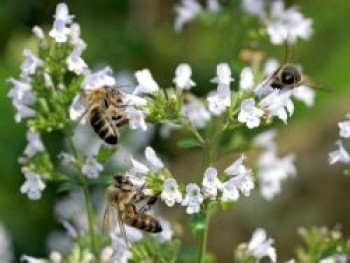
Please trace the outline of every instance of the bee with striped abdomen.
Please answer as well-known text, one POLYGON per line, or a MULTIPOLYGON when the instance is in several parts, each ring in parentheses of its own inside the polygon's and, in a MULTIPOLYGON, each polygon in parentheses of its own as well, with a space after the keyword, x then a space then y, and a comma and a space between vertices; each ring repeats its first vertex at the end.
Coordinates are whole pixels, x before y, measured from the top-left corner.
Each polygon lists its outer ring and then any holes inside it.
POLYGON ((146 197, 141 190, 135 188, 135 187, 127 176, 119 175, 113 175, 114 183, 106 189, 106 199, 107 205, 104 217, 104 226, 110 229, 113 222, 113 212, 118 212, 117 216, 120 230, 127 243, 127 239, 124 226, 126 224, 137 229, 151 233, 157 233, 162 231, 162 227, 157 219, 145 213, 148 210, 154 205, 157 200, 157 196, 146 197), (137 205, 142 201, 147 201, 141 208, 137 208, 137 205))
POLYGON ((130 106, 124 103, 122 95, 120 91, 109 86, 102 86, 101 88, 94 90, 88 91, 84 96, 84 102, 86 107, 86 111, 81 118, 87 114, 91 125, 97 135, 103 140, 110 145, 114 145, 118 144, 119 138, 119 128, 127 124, 128 124, 129 120, 124 111, 126 106, 130 106))

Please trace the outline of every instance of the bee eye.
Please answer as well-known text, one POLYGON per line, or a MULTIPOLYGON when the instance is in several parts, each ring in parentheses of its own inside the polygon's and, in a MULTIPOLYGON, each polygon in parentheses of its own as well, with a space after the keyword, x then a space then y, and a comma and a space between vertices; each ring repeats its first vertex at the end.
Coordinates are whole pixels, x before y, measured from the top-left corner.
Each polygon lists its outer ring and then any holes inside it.
POLYGON ((297 82, 297 76, 293 73, 295 72, 285 71, 283 72, 282 73, 282 80, 283 84, 290 85, 291 85, 297 82))

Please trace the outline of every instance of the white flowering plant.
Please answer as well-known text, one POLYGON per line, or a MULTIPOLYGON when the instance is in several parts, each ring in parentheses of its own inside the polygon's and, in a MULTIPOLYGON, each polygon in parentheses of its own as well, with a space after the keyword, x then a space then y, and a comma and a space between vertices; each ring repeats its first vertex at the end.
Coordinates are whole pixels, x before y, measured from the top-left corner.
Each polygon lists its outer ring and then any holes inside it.
MULTIPOLYGON (((193 234, 201 240, 196 255, 200 263, 207 262, 212 258, 206 248, 210 219, 218 211, 230 209, 241 198, 247 198, 257 185, 263 198, 270 200, 281 192, 283 180, 296 175, 295 156, 291 154, 280 157, 274 140, 277 135, 275 123, 287 124, 294 111, 294 100, 299 100, 309 107, 313 106, 315 94, 310 87, 303 85, 290 89, 275 89, 268 80, 282 63, 272 58, 265 59, 262 52, 242 49, 239 63, 230 61, 219 63, 208 81, 208 86, 215 85, 206 95, 192 78, 192 67, 186 63, 181 63, 175 70, 175 75, 168 87, 160 87, 148 68, 136 71, 134 75, 135 84, 129 92, 122 91, 109 66, 93 72, 81 55, 88 45, 81 39, 80 27, 74 20, 65 2, 57 5, 52 28, 47 35, 38 25, 32 29, 37 41, 37 51, 23 50, 24 60, 19 77, 8 79, 12 86, 8 94, 15 110, 15 122, 26 122, 28 144, 19 160, 25 180, 19 191, 32 200, 41 199, 48 183, 54 185, 59 193, 69 193, 56 204, 55 211, 57 217, 66 231, 64 235, 53 233, 52 252, 47 260, 23 256, 22 260, 26 262, 175 262, 179 256, 180 244, 179 235, 173 229, 173 223, 156 216, 162 227, 161 233, 149 235, 126 225, 126 234, 131 244, 127 244, 123 238, 123 231, 117 227, 109 233, 104 233, 99 223, 101 212, 91 196, 99 186, 105 187, 113 183, 112 174, 123 174, 128 177, 136 189, 148 197, 157 196, 169 209, 176 206, 182 206, 191 219, 190 227, 193 234), (179 134, 178 146, 183 152, 192 147, 203 153, 202 173, 198 176, 187 175, 187 182, 180 182, 179 177, 170 170, 151 146, 145 144, 144 157, 135 157, 137 153, 126 153, 124 142, 127 136, 124 131, 139 132, 143 137, 154 128, 159 126, 159 133, 165 141, 174 132, 179 134), (86 94, 106 87, 119 92, 125 107, 122 112, 128 119, 117 146, 106 145, 95 133, 89 138, 78 133, 81 127, 86 127, 92 131, 87 115, 90 105, 84 101, 86 94), (218 163, 223 156, 235 156, 226 168, 222 169, 218 163), (261 149, 262 153, 255 162, 249 158, 251 149, 261 149), (63 138, 60 147, 49 139, 53 132, 63 138), (57 239, 66 247, 60 252, 56 251, 57 239), (111 165, 111 160, 118 161, 117 165, 111 165), (119 154, 124 158, 115 158, 119 154)), ((312 20, 304 17, 295 7, 285 8, 283 1, 274 1, 268 4, 262 0, 241 0, 243 15, 257 20, 260 24, 253 30, 261 39, 268 35, 273 46, 289 40, 294 44, 298 38, 307 39, 312 35, 312 20)), ((206 8, 194 0, 182 0, 176 7, 175 31, 181 31, 184 25, 199 16, 206 23, 216 16, 226 17, 225 7, 214 0, 208 0, 206 8)), ((249 244, 247 257, 258 259, 268 256, 272 262, 276 262, 276 252, 263 229, 258 229, 249 244)), ((342 134, 348 136, 347 124, 341 124, 342 134)), ((246 251, 236 255, 245 262, 246 251)), ((349 158, 332 155, 332 161, 349 158)))

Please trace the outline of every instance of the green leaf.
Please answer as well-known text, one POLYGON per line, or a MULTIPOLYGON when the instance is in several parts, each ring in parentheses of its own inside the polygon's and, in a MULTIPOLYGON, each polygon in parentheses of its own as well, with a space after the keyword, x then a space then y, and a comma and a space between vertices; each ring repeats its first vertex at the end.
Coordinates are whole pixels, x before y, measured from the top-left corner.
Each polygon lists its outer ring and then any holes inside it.
POLYGON ((320 260, 323 259, 330 257, 336 254, 337 252, 337 245, 339 244, 335 243, 333 244, 332 244, 324 250, 320 257, 320 260))
POLYGON ((56 192, 58 193, 62 193, 70 191, 77 188, 78 186, 76 184, 69 182, 64 182, 66 183, 62 183, 57 189, 56 192))
POLYGON ((115 147, 108 146, 102 145, 99 150, 97 157, 97 161, 103 163, 105 162, 115 153, 116 149, 115 147))
POLYGON ((104 176, 102 177, 102 176, 96 179, 88 179, 89 184, 96 185, 108 185, 112 184, 113 180, 111 176, 104 176))
POLYGON ((185 138, 178 141, 178 143, 177 143, 180 148, 188 148, 201 147, 202 145, 202 143, 196 139, 191 137, 189 138, 185 138))
POLYGON ((203 213, 199 213, 194 215, 191 221, 190 226, 192 233, 197 234, 201 233, 205 228, 206 226, 206 215, 203 213))

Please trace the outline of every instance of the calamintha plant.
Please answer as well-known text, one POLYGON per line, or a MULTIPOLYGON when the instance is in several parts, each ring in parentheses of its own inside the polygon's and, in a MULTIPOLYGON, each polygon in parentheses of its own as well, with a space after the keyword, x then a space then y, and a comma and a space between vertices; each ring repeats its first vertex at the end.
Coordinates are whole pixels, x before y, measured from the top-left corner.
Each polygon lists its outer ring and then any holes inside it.
MULTIPOLYGON (((35 52, 28 49, 23 50, 24 58, 19 78, 9 78, 12 87, 8 94, 12 101, 15 111, 15 121, 26 123, 28 144, 19 160, 25 179, 20 191, 32 200, 40 200, 47 184, 53 184, 59 193, 69 193, 58 202, 54 213, 67 231, 60 239, 64 247, 56 248, 57 236, 48 259, 39 259, 24 255, 21 259, 25 262, 174 262, 179 258, 180 240, 172 228, 173 223, 154 215, 162 226, 162 232, 155 234, 147 234, 135 228, 126 226, 126 235, 130 244, 125 243, 122 231, 117 224, 110 233, 103 232, 101 225, 104 204, 94 205, 99 196, 97 188, 113 184, 112 174, 122 174, 130 180, 137 191, 148 197, 157 196, 170 208, 178 205, 183 206, 190 217, 190 228, 198 240, 198 262, 209 262, 214 256, 207 253, 207 239, 211 216, 222 210, 231 209, 240 198, 247 198, 257 185, 263 198, 271 199, 280 193, 283 180, 296 175, 295 158, 293 154, 280 157, 274 140, 278 131, 269 128, 273 123, 281 120, 285 125, 294 112, 294 99, 299 100, 312 107, 314 101, 314 91, 303 83, 293 86, 295 75, 281 75, 284 86, 277 87, 272 85, 281 64, 274 58, 265 59, 261 50, 250 50, 242 45, 239 59, 218 63, 215 74, 208 80, 208 84, 217 86, 204 97, 197 96, 197 90, 201 89, 192 78, 192 68, 186 62, 177 66, 172 83, 166 88, 161 88, 147 68, 135 72, 136 83, 133 89, 126 89, 113 75, 112 68, 106 67, 93 71, 82 58, 82 54, 87 45, 80 37, 80 27, 69 13, 67 5, 63 3, 57 5, 53 26, 47 34, 37 25, 33 29, 37 44, 35 52), (177 145, 185 152, 189 148, 198 148, 203 154, 202 176, 187 175, 188 182, 180 182, 177 175, 168 168, 151 146, 144 147, 144 162, 130 155, 126 149, 128 142, 148 137, 155 124, 160 128, 160 133, 165 140, 174 132, 181 134, 177 145), (93 132, 91 112, 92 105, 85 99, 92 94, 108 91, 117 92, 122 105, 114 115, 109 110, 104 117, 112 124, 120 127, 119 144, 112 146, 102 140, 108 135, 93 132), (251 148, 261 148, 261 154, 257 161, 249 160, 253 168, 248 168, 246 163, 247 153, 251 148), (218 160, 224 156, 237 156, 226 169, 220 170, 215 167, 218 160), (49 139, 52 133, 61 138, 61 143, 53 142, 49 139), (128 120, 122 126, 118 121, 120 116, 128 120)), ((245 17, 253 22, 246 40, 251 41, 261 40, 276 45, 284 44, 288 40, 291 44, 297 42, 298 38, 307 39, 312 36, 312 20, 303 16, 296 7, 285 8, 283 1, 243 0, 240 7, 245 17)), ((209 26, 221 17, 227 17, 230 6, 221 6, 217 1, 208 0, 206 8, 194 0, 182 0, 176 7, 175 30, 179 32, 192 20, 209 26)), ((267 256, 271 262, 277 262, 276 252, 263 229, 257 229, 250 244, 240 246, 235 253, 236 260, 243 262, 255 262, 267 256)), ((300 259, 307 257, 307 253, 300 250, 300 259)))

